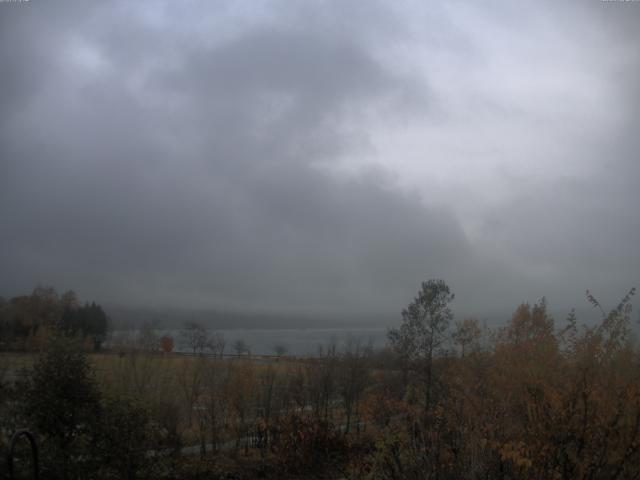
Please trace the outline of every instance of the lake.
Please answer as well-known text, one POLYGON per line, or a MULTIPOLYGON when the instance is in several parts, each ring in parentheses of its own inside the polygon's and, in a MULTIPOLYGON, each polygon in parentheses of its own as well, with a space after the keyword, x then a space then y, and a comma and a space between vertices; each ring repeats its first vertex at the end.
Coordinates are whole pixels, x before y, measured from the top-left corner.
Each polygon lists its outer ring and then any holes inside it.
MULTIPOLYGON (((221 329, 208 332, 222 334, 226 342, 225 353, 233 353, 233 343, 239 340, 244 341, 250 348, 252 354, 259 355, 274 354, 274 345, 284 345, 287 354, 296 355, 316 355, 320 346, 325 347, 329 345, 336 344, 339 350, 343 349, 349 339, 359 340, 363 345, 371 343, 375 348, 383 347, 386 342, 387 328, 377 327, 372 328, 322 329, 317 328, 301 329, 221 329)), ((181 344, 180 330, 161 330, 157 331, 158 336, 167 335, 173 337, 175 344, 174 351, 188 351, 189 347, 181 344)), ((114 336, 129 335, 135 335, 135 332, 121 332, 114 332, 114 336)))

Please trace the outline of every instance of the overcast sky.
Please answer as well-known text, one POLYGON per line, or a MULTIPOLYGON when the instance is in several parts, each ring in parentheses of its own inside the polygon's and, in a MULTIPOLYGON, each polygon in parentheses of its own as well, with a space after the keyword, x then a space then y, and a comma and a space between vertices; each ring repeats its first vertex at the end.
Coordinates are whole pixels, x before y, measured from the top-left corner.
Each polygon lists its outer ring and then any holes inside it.
POLYGON ((411 300, 423 279, 444 278, 456 294, 455 312, 483 316, 544 296, 559 310, 582 305, 587 287, 611 307, 632 285, 640 286, 640 2, 503 1, 379 2, 368 1, 157 1, 70 2, 33 0, 0 5, 0 293, 6 297, 29 291, 39 283, 75 289, 81 298, 116 305, 344 315, 397 312, 411 300))

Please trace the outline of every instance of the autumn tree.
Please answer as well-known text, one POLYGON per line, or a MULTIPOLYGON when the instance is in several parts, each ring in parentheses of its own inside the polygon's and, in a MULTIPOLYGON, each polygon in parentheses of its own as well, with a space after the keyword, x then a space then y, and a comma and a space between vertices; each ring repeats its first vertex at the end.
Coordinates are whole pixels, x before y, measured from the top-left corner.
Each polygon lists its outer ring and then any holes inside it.
POLYGON ((232 426, 236 439, 236 452, 240 447, 241 443, 244 443, 245 453, 248 453, 248 437, 250 426, 255 419, 255 396, 257 384, 256 379, 256 372, 254 366, 249 362, 239 362, 230 367, 230 372, 231 376, 226 394, 229 404, 229 410, 232 426))
POLYGON ((215 360, 209 361, 204 372, 203 385, 203 391, 201 397, 202 408, 198 410, 198 415, 201 415, 207 427, 210 440, 213 450, 216 451, 221 440, 224 427, 228 423, 229 408, 227 399, 227 395, 229 389, 230 373, 225 362, 215 360))
POLYGON ((575 316, 569 316, 568 329, 574 331, 566 356, 569 369, 563 392, 564 401, 548 414, 549 420, 546 435, 547 443, 554 446, 549 450, 554 453, 552 459, 565 474, 563 478, 632 478, 640 469, 640 387, 637 380, 640 369, 640 361, 631 328, 631 300, 636 291, 633 287, 622 299, 616 307, 607 313, 595 297, 587 290, 587 299, 602 315, 601 321, 594 326, 584 327, 582 334, 575 334, 575 316))
POLYGON ((0 308, 0 331, 3 335, 2 343, 11 348, 27 349, 41 346, 45 331, 48 335, 59 322, 61 314, 60 298, 56 290, 52 287, 36 286, 30 295, 21 295, 12 298, 0 308))
POLYGON ((164 336, 160 338, 160 345, 163 352, 167 353, 171 353, 173 351, 174 345, 174 341, 172 337, 167 335, 164 336))
POLYGON ((339 368, 337 347, 335 343, 331 343, 325 347, 320 346, 318 352, 318 356, 306 366, 307 394, 315 417, 325 423, 329 421, 333 413, 330 407, 337 393, 339 368))
POLYGON ((355 338, 348 338, 345 350, 341 357, 341 367, 339 371, 339 391, 343 401, 346 419, 345 433, 349 433, 353 418, 355 417, 357 422, 360 411, 359 409, 364 390, 369 382, 368 373, 368 360, 372 351, 372 345, 363 345, 359 339, 355 338))
POLYGON ((477 350, 479 347, 479 342, 482 335, 482 331, 478 323, 477 319, 471 318, 467 318, 463 320, 455 322, 455 328, 452 334, 452 338, 454 342, 460 349, 461 356, 464 357, 467 352, 477 350))
POLYGON ((308 381, 307 372, 307 368, 301 365, 297 365, 288 372, 283 382, 283 389, 281 399, 282 413, 286 415, 293 411, 302 411, 310 402, 310 393, 307 387, 308 381))
POLYGON ((198 401, 204 390, 204 385, 206 365, 204 357, 192 358, 186 357, 180 359, 179 374, 177 379, 180 390, 182 394, 187 412, 187 423, 190 428, 192 423, 194 407, 197 405, 198 401))
POLYGON ((279 402, 281 399, 279 393, 279 378, 277 369, 273 365, 269 365, 265 368, 260 370, 257 378, 258 382, 256 394, 256 404, 259 417, 256 426, 256 431, 257 443, 261 450, 261 454, 264 455, 270 439, 269 434, 272 428, 273 422, 278 420, 281 410, 279 402))
POLYGON ((448 285, 442 280, 430 280, 422 283, 421 288, 414 300, 402 312, 402 325, 398 328, 390 329, 388 333, 388 339, 392 348, 401 358, 405 359, 406 367, 412 369, 418 373, 424 392, 425 411, 429 411, 432 405, 433 377, 434 358, 445 341, 448 328, 453 316, 450 304, 454 298, 448 285))

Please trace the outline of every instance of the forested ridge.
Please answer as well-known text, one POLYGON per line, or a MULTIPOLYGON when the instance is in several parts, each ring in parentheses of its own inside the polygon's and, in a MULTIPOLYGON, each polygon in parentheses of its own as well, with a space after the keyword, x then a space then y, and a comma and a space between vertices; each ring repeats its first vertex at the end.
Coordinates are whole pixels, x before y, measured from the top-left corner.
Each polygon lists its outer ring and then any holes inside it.
MULTIPOLYGON (((53 289, 37 288, 31 296, 16 297, 0 304, 3 349, 0 373, 0 447, 6 456, 12 434, 23 427, 33 432, 39 444, 41 478, 181 478, 518 479, 631 479, 640 477, 640 354, 631 324, 633 289, 610 311, 587 291, 587 300, 602 317, 597 324, 583 325, 573 312, 563 321, 551 319, 546 300, 517 306, 508 324, 491 330, 473 318, 455 319, 452 307, 455 295, 443 280, 424 281, 413 301, 401 312, 399 323, 388 330, 388 348, 376 350, 355 337, 336 345, 326 345, 313 357, 294 357, 283 354, 267 360, 240 354, 234 359, 223 359, 224 339, 195 324, 184 325, 182 336, 194 343, 191 357, 172 353, 173 339, 155 336, 150 326, 141 342, 98 352, 106 334, 106 316, 98 304, 80 304, 73 294, 57 295, 53 289)), ((18 449, 16 465, 27 471, 29 464, 25 449, 18 449)))

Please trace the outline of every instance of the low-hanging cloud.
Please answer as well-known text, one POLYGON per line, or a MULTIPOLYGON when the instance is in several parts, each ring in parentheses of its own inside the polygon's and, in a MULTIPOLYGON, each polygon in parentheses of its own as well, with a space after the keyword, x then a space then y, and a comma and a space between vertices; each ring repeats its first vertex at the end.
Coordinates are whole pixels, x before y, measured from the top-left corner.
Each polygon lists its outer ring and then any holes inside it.
MULTIPOLYGON (((637 172, 637 141, 628 125, 608 141, 584 139, 588 146, 572 144, 577 156, 588 150, 586 175, 558 175, 545 163, 546 176, 511 176, 512 185, 498 203, 469 203, 480 189, 478 177, 446 176, 451 153, 421 142, 422 154, 433 165, 431 175, 413 183, 388 160, 380 162, 378 156, 389 153, 375 134, 381 130, 399 132, 424 124, 425 140, 431 129, 448 129, 447 133, 475 142, 455 116, 460 110, 425 70, 405 67, 389 53, 395 48, 405 52, 423 40, 402 27, 406 12, 373 4, 366 12, 352 5, 327 3, 287 9, 275 1, 253 11, 195 2, 190 10, 177 11, 175 5, 62 3, 54 6, 31 2, 20 7, 4 5, 0 50, 7 86, 0 90, 0 215, 2 219, 0 292, 11 296, 40 282, 78 290, 81 296, 112 304, 282 312, 363 314, 397 312, 411 297, 421 280, 444 276, 459 294, 463 311, 494 312, 547 293, 565 307, 584 286, 594 285, 613 295, 637 278, 639 225, 629 206, 638 196, 629 175, 637 172), (343 8, 361 21, 353 25, 339 18, 343 8)), ((481 91, 471 104, 470 122, 487 115, 490 122, 505 115, 505 107, 481 91)), ((637 63, 623 62, 628 68, 619 93, 637 102, 638 90, 627 78, 637 74, 637 63)), ((616 19, 594 19, 600 12, 580 9, 585 18, 598 22, 605 34, 616 32, 616 19)), ((438 26, 436 17, 428 40, 437 45, 453 25, 438 26)), ((399 160, 417 145, 392 142, 399 160)), ((461 40, 446 56, 466 47, 470 59, 477 48, 461 40)), ((467 8, 462 4, 438 15, 454 17, 467 8)), ((520 104, 516 118, 537 113, 520 104)), ((520 134, 504 138, 511 151, 520 134)), ((496 180, 503 189, 504 170, 496 170, 496 180)), ((637 115, 637 104, 623 118, 637 115)))

